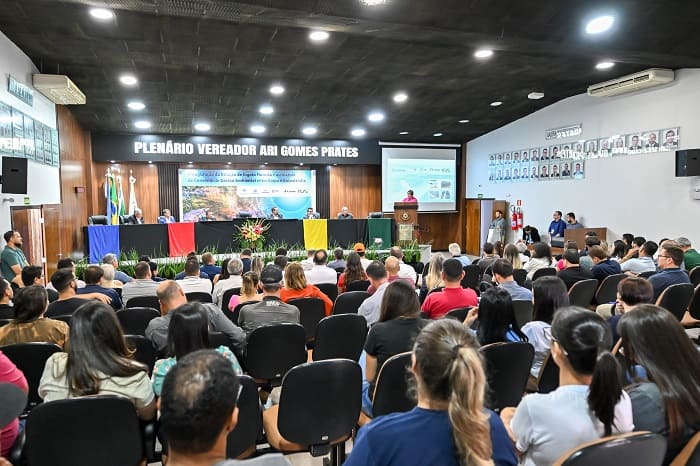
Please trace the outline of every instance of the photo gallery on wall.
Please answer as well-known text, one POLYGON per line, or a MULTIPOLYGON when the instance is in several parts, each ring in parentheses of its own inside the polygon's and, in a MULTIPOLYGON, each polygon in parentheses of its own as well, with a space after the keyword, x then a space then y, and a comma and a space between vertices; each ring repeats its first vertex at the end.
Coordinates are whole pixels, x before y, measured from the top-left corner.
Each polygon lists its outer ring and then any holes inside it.
POLYGON ((645 131, 623 135, 617 135, 605 138, 578 141, 490 154, 488 163, 489 181, 496 183, 504 183, 561 180, 579 180, 585 178, 586 168, 586 161, 590 159, 603 158, 677 150, 680 143, 679 127, 660 130, 645 131))

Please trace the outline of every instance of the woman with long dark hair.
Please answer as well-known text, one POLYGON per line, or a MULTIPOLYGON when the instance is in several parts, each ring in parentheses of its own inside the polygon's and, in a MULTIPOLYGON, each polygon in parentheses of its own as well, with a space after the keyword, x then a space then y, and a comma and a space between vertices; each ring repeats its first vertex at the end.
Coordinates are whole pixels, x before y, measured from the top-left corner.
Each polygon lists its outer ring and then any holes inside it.
MULTIPOLYGON (((168 329, 167 348, 169 358, 156 360, 152 375, 153 390, 157 396, 160 396, 163 382, 166 375, 176 364, 177 360, 194 351, 210 348, 208 321, 207 314, 202 304, 198 302, 193 302, 182 305, 171 312, 172 316, 168 329)), ((238 375, 242 375, 242 369, 236 357, 228 347, 222 345, 216 348, 221 355, 230 360, 234 370, 238 375)))
POLYGON ((523 267, 528 273, 527 278, 531 280, 535 272, 536 271, 542 268, 555 268, 556 263, 551 254, 551 250, 550 246, 542 242, 538 242, 533 245, 533 254, 530 260, 523 267))
POLYGON ((88 301, 77 309, 73 315, 67 353, 55 353, 47 360, 39 387, 39 394, 46 402, 55 400, 85 396, 106 394, 117 395, 130 399, 134 404, 141 418, 150 419, 154 417, 156 409, 153 392, 146 367, 132 359, 132 351, 128 349, 119 322, 113 309, 109 305, 95 301, 88 301))
POLYGON ((610 254, 611 260, 619 261, 625 257, 629 249, 629 248, 625 242, 621 240, 616 240, 613 244, 613 248, 610 254))
MULTIPOLYGON (((640 365, 646 369, 647 380, 638 380, 626 389, 631 399, 635 430, 644 430, 662 434, 668 438, 666 462, 670 461, 690 438, 700 427, 700 354, 697 347, 693 344, 676 318, 663 308, 650 304, 641 304, 622 316, 618 325, 627 366, 631 369, 636 365, 640 365)), ((630 371, 630 376, 634 378, 636 371, 630 371)))
POLYGON ((370 329, 365 346, 366 359, 365 366, 365 381, 363 385, 363 411, 368 414, 372 414, 371 408, 372 402, 370 394, 373 393, 376 376, 386 360, 394 355, 411 350, 415 338, 428 321, 420 318, 420 305, 415 290, 406 280, 398 280, 389 284, 385 291, 381 304, 379 321, 370 329))
POLYGON ((360 430, 345 466, 378 466, 424 464, 445 466, 472 465, 480 466, 493 465, 517 465, 515 452, 502 423, 496 414, 484 408, 484 396, 486 380, 476 338, 468 328, 451 319, 440 319, 429 323, 417 336, 413 349, 413 363, 411 371, 416 381, 417 407, 408 412, 390 414, 376 419, 360 430))
POLYGON ((481 294, 478 310, 478 317, 479 323, 477 333, 480 344, 484 345, 501 342, 517 342, 528 341, 527 337, 518 327, 515 316, 512 299, 509 293, 504 289, 497 287, 493 287, 488 289, 481 294))
POLYGON ((610 352, 611 336, 609 326, 601 317, 587 309, 575 307, 567 307, 556 311, 551 328, 552 341, 551 354, 560 371, 559 388, 548 394, 533 394, 525 396, 517 408, 505 408, 500 415, 511 432, 517 450, 524 454, 521 465, 530 466, 554 463, 565 452, 581 444, 614 434, 630 432, 633 428, 630 397, 623 391, 620 381, 620 368, 615 358, 610 352))
POLYGON ((533 345, 535 353, 531 370, 531 376, 536 379, 542 366, 544 359, 551 348, 551 325, 555 312, 560 308, 569 306, 569 298, 566 286, 560 278, 553 276, 545 276, 533 282, 533 321, 527 323, 522 327, 522 331, 527 337, 529 343, 533 345))
POLYGON ((361 258, 357 252, 351 251, 348 255, 344 272, 339 275, 338 284, 339 293, 345 292, 347 285, 354 281, 363 280, 367 280, 367 276, 361 262, 361 258))

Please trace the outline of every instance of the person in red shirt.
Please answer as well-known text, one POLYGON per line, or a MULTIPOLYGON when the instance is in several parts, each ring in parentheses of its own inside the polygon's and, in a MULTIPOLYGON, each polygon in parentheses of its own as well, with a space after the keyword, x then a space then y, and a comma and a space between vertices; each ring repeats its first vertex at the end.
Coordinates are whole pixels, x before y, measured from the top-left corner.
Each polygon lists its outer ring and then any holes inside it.
POLYGON ((284 270, 284 286, 281 290, 280 299, 287 304, 291 299, 308 298, 318 298, 323 301, 325 314, 327 316, 331 314, 333 306, 333 302, 317 287, 307 283, 302 265, 298 262, 290 262, 284 270))
MULTIPOLYGON (((0 383, 10 383, 26 393, 28 390, 28 385, 25 377, 21 370, 19 370, 11 360, 0 351, 0 383)), ((1 456, 6 456, 13 444, 19 432, 19 422, 16 417, 14 420, 5 426, 0 426, 0 440, 1 456)))
POLYGON ((461 287, 461 283, 464 273, 461 262, 453 258, 444 261, 441 275, 446 287, 441 291, 433 292, 428 295, 421 308, 421 311, 427 314, 429 319, 436 319, 445 315, 448 311, 459 308, 471 306, 477 306, 478 302, 476 292, 470 288, 465 289, 461 287))

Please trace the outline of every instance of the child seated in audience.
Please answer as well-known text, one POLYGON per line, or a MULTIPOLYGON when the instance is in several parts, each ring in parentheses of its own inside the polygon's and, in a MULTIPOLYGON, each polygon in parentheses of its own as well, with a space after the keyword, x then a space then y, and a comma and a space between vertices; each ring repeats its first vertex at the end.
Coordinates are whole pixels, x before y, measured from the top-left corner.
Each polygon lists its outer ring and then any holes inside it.
MULTIPOLYGON (((185 304, 172 311, 172 317, 169 323, 167 345, 169 358, 156 360, 151 378, 155 395, 160 396, 164 379, 167 373, 177 364, 177 360, 190 353, 202 349, 210 348, 209 340, 208 317, 201 303, 195 302, 185 304)), ((220 354, 230 361, 236 374, 241 375, 242 369, 236 357, 228 347, 221 345, 215 349, 220 354)))
POLYGON ((417 407, 408 412, 391 414, 376 419, 360 430, 345 466, 430 464, 443 466, 474 465, 516 465, 517 461, 514 450, 502 423, 494 413, 484 408, 484 395, 486 379, 478 351, 478 342, 468 328, 451 319, 440 319, 430 323, 419 333, 413 348, 413 364, 411 370, 417 386, 417 407))
POLYGON ((620 368, 614 356, 610 353, 611 335, 609 327, 602 317, 586 309, 573 307, 559 309, 554 317, 551 332, 552 343, 551 354, 560 371, 559 389, 547 394, 532 394, 524 397, 517 408, 502 409, 501 416, 513 439, 517 450, 524 454, 521 464, 528 466, 552 464, 563 454, 576 446, 609 435, 633 431, 632 408, 629 396, 622 389, 619 377, 620 368))
MULTIPOLYGON (((646 369, 647 379, 636 380, 634 384, 626 388, 631 400, 634 428, 638 431, 649 431, 663 435, 668 439, 666 459, 664 464, 668 464, 700 427, 700 354, 697 347, 691 341, 678 321, 671 313, 660 307, 649 304, 640 304, 630 312, 625 312, 617 325, 627 366, 631 369, 640 364, 646 369)), ((629 375, 634 376, 632 369, 629 375)))
POLYGON ((77 309, 73 315, 70 331, 70 342, 67 353, 60 352, 51 355, 45 365, 38 391, 41 398, 47 402, 62 399, 94 395, 115 395, 127 398, 133 402, 140 417, 147 420, 154 418, 156 411, 155 397, 148 375, 146 366, 133 360, 133 352, 128 349, 116 314, 109 305, 95 301, 88 301, 77 309))

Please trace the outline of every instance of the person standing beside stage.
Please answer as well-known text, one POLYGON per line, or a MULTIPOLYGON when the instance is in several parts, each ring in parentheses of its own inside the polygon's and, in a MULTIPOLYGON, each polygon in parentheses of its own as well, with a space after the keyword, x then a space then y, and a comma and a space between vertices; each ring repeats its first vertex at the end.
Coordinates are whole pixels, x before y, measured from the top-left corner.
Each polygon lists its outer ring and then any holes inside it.
POLYGON ((175 223, 176 219, 171 215, 171 210, 166 208, 162 210, 161 216, 159 216, 157 220, 159 224, 175 223))
POLYGON ((407 192, 407 196, 401 200, 403 201, 401 202, 407 202, 418 203, 418 200, 415 196, 414 198, 414 194, 413 190, 409 189, 407 192))
POLYGON ((23 284, 21 277, 22 269, 29 264, 21 248, 22 244, 22 235, 17 231, 11 230, 4 233, 4 238, 7 244, 0 255, 0 270, 3 277, 9 282, 21 288, 23 284))
POLYGON ((340 213, 338 213, 337 218, 338 219, 353 219, 354 217, 352 213, 350 213, 348 208, 349 207, 343 206, 340 213))
POLYGON ((494 230, 498 237, 490 237, 488 242, 494 243, 503 240, 505 237, 505 220, 503 216, 503 212, 500 210, 495 210, 495 218, 491 222, 489 226, 489 230, 494 230))

